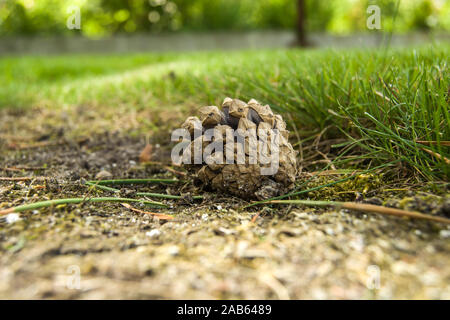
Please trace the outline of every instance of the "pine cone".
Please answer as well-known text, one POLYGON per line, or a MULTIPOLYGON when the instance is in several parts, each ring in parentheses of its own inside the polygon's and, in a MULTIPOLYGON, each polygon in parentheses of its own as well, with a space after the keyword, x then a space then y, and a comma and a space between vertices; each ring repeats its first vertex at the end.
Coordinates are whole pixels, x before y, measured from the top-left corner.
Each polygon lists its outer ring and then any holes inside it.
POLYGON ((253 99, 246 103, 237 99, 225 98, 221 110, 215 106, 207 106, 199 109, 200 117, 188 117, 181 127, 189 131, 192 141, 189 147, 185 151, 185 159, 191 159, 191 164, 183 164, 202 184, 215 190, 225 192, 246 199, 264 199, 282 194, 293 187, 296 175, 296 153, 288 141, 289 133, 286 129, 286 124, 281 115, 275 115, 268 105, 263 106, 253 99), (233 130, 240 132, 254 132, 254 136, 242 136, 241 141, 233 136, 233 130), (201 158, 195 165, 195 152, 201 156, 206 151, 210 154, 205 159, 201 158), (272 172, 267 170, 274 162, 272 157, 276 154, 279 160, 274 161, 278 164, 272 172), (212 142, 223 143, 223 149, 218 150, 211 147, 212 142), (227 155, 234 155, 234 160, 227 159, 227 155), (275 145, 269 142, 278 141, 275 145), (255 162, 254 156, 256 152, 257 158, 255 162), (210 131, 215 131, 212 137, 210 131), (261 150, 268 150, 264 154, 261 150), (195 130, 198 130, 196 138, 195 130))

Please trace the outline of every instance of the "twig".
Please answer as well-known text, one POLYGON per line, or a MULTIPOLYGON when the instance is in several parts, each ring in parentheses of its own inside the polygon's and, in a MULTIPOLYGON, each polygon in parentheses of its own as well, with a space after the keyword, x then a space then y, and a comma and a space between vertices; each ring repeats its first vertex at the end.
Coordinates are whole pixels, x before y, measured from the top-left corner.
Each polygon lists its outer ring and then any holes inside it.
POLYGON ((261 212, 258 212, 252 217, 251 222, 254 223, 255 223, 257 218, 259 217, 260 213, 261 212))
POLYGON ((39 202, 28 204, 6 209, 0 211, 0 215, 8 214, 14 212, 21 212, 29 210, 34 210, 42 208, 49 207, 56 205, 67 204, 77 204, 87 202, 135 202, 140 203, 162 207, 168 207, 164 203, 134 199, 125 198, 103 197, 101 198, 78 198, 58 199, 39 202))
POLYGON ((162 220, 170 220, 174 219, 174 217, 169 215, 159 214, 161 213, 156 213, 152 212, 144 211, 134 208, 130 205, 127 203, 121 203, 121 205, 130 210, 136 212, 144 214, 154 215, 155 216, 162 220))
POLYGON ((165 169, 170 172, 175 174, 176 175, 182 176, 186 176, 186 173, 184 172, 178 171, 168 166, 164 166, 164 170, 165 169))
POLYGON ((357 211, 372 213, 377 213, 386 215, 390 215, 402 217, 406 217, 429 220, 443 223, 450 224, 450 219, 428 215, 417 212, 385 207, 376 205, 368 204, 363 204, 351 202, 318 201, 306 200, 273 200, 268 203, 277 204, 300 204, 310 206, 329 206, 333 207, 337 209, 347 209, 357 211))

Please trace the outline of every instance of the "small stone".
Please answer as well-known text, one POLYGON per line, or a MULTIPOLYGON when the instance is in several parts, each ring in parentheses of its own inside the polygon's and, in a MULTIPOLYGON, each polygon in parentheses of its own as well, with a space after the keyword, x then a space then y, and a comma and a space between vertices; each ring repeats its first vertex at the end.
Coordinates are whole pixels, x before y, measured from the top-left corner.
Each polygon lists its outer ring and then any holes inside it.
POLYGON ((450 230, 441 230, 439 234, 440 234, 440 237, 445 239, 450 238, 450 230))
POLYGON ((202 215, 201 218, 203 221, 208 221, 208 216, 209 218, 208 213, 207 215, 206 213, 202 215))
POLYGON ((6 222, 10 224, 14 223, 21 220, 20 216, 18 215, 20 214, 15 213, 11 213, 7 215, 6 216, 6 222))
POLYGON ((145 233, 145 235, 151 238, 157 238, 161 235, 161 231, 157 229, 153 229, 149 231, 145 233))
POLYGON ((417 267, 412 264, 409 264, 403 261, 397 261, 399 262, 395 262, 391 267, 392 271, 396 274, 406 275, 410 275, 417 274, 417 267))
POLYGON ((172 256, 177 256, 179 254, 179 250, 178 246, 174 245, 172 246, 170 246, 167 251, 168 251, 168 253, 172 256))
POLYGON ((220 227, 214 230, 214 232, 215 234, 220 236, 231 235, 236 233, 236 231, 230 229, 222 228, 224 227, 220 227))
POLYGON ((327 227, 326 229, 325 227, 325 231, 328 235, 332 236, 336 235, 335 234, 334 230, 330 227, 327 227))
POLYGON ((301 219, 309 219, 310 215, 309 213, 305 212, 295 212, 295 214, 294 212, 295 216, 301 219))
POLYGON ((99 180, 103 180, 108 179, 113 177, 113 175, 109 172, 105 170, 103 170, 96 174, 95 179, 99 180))

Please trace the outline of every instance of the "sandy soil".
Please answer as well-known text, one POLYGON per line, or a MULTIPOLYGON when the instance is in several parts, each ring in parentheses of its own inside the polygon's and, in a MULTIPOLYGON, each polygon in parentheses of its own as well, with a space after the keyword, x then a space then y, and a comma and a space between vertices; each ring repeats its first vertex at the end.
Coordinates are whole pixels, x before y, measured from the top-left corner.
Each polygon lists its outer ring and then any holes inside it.
MULTIPOLYGON (((450 229, 443 224, 365 214, 300 207, 257 207, 242 211, 246 201, 196 189, 189 182, 179 185, 129 186, 122 193, 132 196, 137 189, 156 192, 204 194, 204 201, 165 201, 171 209, 146 209, 174 215, 175 220, 165 221, 149 215, 133 212, 119 204, 85 204, 56 207, 0 217, 0 298, 102 299, 106 298, 193 299, 214 298, 261 299, 365 299, 415 298, 450 299, 450 229)), ((110 196, 108 192, 90 189, 83 185, 84 179, 93 179, 100 171, 107 171, 115 178, 175 177, 160 165, 141 166, 138 160, 141 151, 149 140, 154 147, 153 161, 166 161, 169 149, 166 130, 174 125, 173 113, 103 113, 101 117, 90 108, 80 110, 50 111, 46 109, 32 109, 25 111, 0 111, 0 177, 39 177, 28 181, 0 181, 0 209, 40 200, 71 197, 110 196), (148 119, 158 124, 158 132, 149 131, 148 119), (32 170, 5 170, 20 166, 33 167, 32 170)), ((409 205, 431 214, 449 215, 449 192, 445 190, 432 195, 422 190, 404 190, 397 193, 368 192, 362 201, 380 201, 399 207, 409 205)))

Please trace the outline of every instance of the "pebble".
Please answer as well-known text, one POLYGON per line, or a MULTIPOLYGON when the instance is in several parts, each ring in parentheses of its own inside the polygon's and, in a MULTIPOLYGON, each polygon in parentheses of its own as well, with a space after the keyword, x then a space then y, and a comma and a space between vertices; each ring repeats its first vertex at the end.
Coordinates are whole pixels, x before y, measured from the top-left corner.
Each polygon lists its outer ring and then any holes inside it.
POLYGON ((295 216, 301 219, 309 219, 310 216, 311 215, 305 212, 295 212, 295 216))
POLYGON ((111 173, 105 170, 103 170, 96 174, 95 179, 100 180, 112 178, 114 176, 111 173))
POLYGON ((157 229, 153 229, 151 230, 147 232, 146 231, 146 236, 147 236, 151 238, 157 238, 161 235, 161 231, 157 229))
POLYGON ((440 237, 445 239, 450 238, 450 230, 441 230, 439 234, 440 234, 440 237))
POLYGON ((334 230, 330 227, 327 227, 326 229, 325 227, 325 231, 328 235, 332 236, 336 235, 335 234, 334 230))
POLYGON ((177 256, 179 254, 179 250, 178 246, 174 245, 172 246, 171 246, 167 249, 168 253, 172 256, 177 256))
POLYGON ((223 236, 226 235, 231 235, 236 233, 236 231, 230 229, 222 228, 224 227, 220 227, 216 229, 215 228, 214 233, 217 235, 223 236))
POLYGON ((21 220, 20 216, 18 215, 20 214, 15 213, 11 213, 7 215, 6 216, 6 222, 10 224, 14 223, 21 220))
POLYGON ((209 218, 208 213, 207 215, 206 213, 202 215, 201 218, 203 221, 208 221, 208 216, 209 218))
POLYGON ((395 274, 408 275, 412 275, 417 274, 417 268, 415 265, 406 263, 407 262, 401 261, 399 261, 392 264, 391 269, 395 274))

